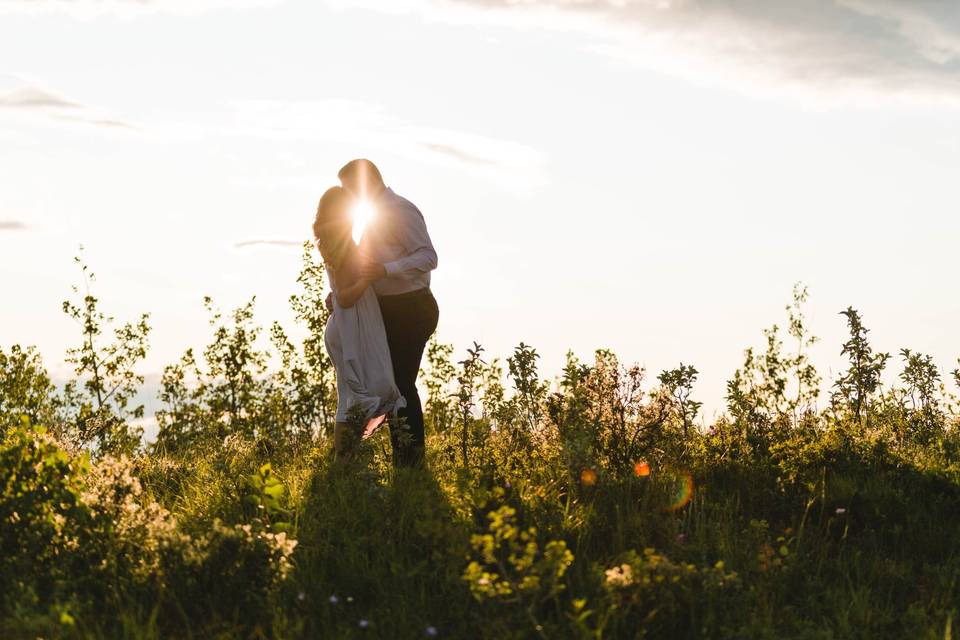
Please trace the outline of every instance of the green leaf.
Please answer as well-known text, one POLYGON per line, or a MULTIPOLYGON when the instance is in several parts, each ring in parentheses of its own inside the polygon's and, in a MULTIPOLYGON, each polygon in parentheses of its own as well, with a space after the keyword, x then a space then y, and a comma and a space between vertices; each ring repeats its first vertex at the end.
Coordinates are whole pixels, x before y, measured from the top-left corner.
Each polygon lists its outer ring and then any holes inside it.
POLYGON ((277 484, 264 487, 263 493, 273 498, 277 498, 278 499, 283 496, 285 491, 285 487, 281 484, 277 484))

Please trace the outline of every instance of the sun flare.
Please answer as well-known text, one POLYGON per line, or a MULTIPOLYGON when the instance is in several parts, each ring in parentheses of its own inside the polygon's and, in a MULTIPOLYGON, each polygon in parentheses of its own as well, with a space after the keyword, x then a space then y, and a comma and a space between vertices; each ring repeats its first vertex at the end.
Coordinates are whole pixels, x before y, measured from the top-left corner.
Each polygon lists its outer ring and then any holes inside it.
POLYGON ((351 214, 353 222, 353 239, 355 243, 359 243, 367 226, 375 216, 375 211, 371 204, 365 200, 360 200, 353 208, 351 214))

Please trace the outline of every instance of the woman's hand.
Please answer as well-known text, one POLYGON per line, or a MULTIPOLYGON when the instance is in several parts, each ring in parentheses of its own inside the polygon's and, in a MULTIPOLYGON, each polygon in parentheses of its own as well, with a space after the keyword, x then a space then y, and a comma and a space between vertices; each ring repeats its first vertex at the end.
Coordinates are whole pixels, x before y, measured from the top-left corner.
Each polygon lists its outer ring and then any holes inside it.
POLYGON ((369 281, 373 281, 388 276, 384 265, 365 256, 361 256, 359 264, 359 274, 362 279, 369 281))

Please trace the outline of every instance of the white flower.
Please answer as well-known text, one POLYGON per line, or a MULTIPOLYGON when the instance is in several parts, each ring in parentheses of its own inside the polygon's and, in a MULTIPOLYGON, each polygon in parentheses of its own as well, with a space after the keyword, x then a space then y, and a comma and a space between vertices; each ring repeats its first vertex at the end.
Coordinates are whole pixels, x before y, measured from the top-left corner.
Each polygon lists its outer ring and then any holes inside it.
POLYGON ((607 585, 613 587, 627 587, 633 583, 632 569, 629 564, 624 563, 618 567, 611 568, 605 572, 607 585))
POLYGON ((365 629, 369 627, 369 621, 365 619, 360 619, 362 620, 359 620, 358 624, 360 628, 365 629))
POLYGON ((437 628, 431 625, 427 626, 425 630, 425 634, 429 637, 433 638, 438 636, 438 632, 437 628))
POLYGON ((841 515, 845 513, 846 511, 846 509, 841 507, 836 509, 835 512, 837 515, 841 515))
POLYGON ((337 595, 332 595, 328 598, 330 603, 335 605, 339 603, 339 599, 337 595))

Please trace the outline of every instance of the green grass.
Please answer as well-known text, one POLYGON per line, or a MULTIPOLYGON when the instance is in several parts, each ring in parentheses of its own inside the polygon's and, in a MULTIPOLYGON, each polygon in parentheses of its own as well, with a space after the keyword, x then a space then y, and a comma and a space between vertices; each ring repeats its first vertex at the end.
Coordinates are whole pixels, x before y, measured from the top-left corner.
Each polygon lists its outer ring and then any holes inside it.
POLYGON ((0 638, 715 638, 748 639, 953 638, 960 613, 960 426, 956 398, 947 393, 932 359, 904 350, 903 389, 879 385, 888 355, 873 352, 857 312, 848 309, 850 369, 837 380, 828 409, 816 411, 821 381, 802 349, 811 344, 800 309, 806 291, 797 289, 788 325, 801 350, 788 356, 775 328, 766 332, 766 352, 750 352, 727 386, 728 413, 704 431, 693 427, 700 405, 690 398, 697 371, 689 365, 659 375, 660 386, 647 389, 641 367, 622 367, 610 351, 599 351, 590 365, 571 357, 554 385, 539 379, 536 350, 521 343, 503 367, 483 361, 477 345, 456 365, 450 345, 430 344, 425 373, 428 463, 425 468, 393 470, 386 432, 364 444, 350 463, 332 462, 328 432, 334 390, 331 365, 323 352, 322 270, 305 251, 304 294, 292 301, 310 336, 297 348, 276 325, 270 334, 284 367, 270 373, 249 303, 228 318, 213 312, 214 337, 199 363, 191 351, 164 372, 158 442, 141 448, 129 422, 140 411, 99 393, 117 384, 132 398, 147 325, 118 333, 119 347, 94 344, 104 322, 92 297, 85 298, 88 339, 77 362, 78 384, 58 397, 32 348, 0 355, 0 508, 0 638), (125 353, 104 378, 93 364, 125 353), (649 474, 635 474, 637 462, 648 463, 649 474))
MULTIPOLYGON (((438 638, 513 637, 945 638, 960 605, 960 491, 955 464, 916 448, 909 453, 871 444, 797 433, 767 458, 718 461, 709 454, 709 441, 682 462, 695 483, 691 500, 679 509, 666 510, 678 488, 680 461, 657 460, 646 478, 599 469, 595 485, 584 485, 547 445, 524 466, 503 466, 492 473, 464 469, 449 456, 433 455, 426 469, 392 471, 384 455, 385 437, 356 462, 335 464, 322 446, 288 452, 273 463, 285 490, 272 522, 288 522, 297 544, 285 579, 249 578, 269 569, 255 557, 241 562, 228 554, 211 567, 193 566, 175 553, 160 562, 164 576, 137 576, 122 557, 104 574, 63 557, 33 569, 48 572, 56 586, 46 594, 34 584, 34 598, 6 598, 3 637, 258 637, 419 638, 435 630, 438 638), (563 541, 574 558, 553 590, 545 587, 549 566, 515 567, 500 550, 501 574, 512 586, 512 593, 484 597, 463 575, 470 561, 486 562, 471 538, 490 532, 488 514, 507 504, 515 510, 516 533, 532 527, 538 562, 550 541, 563 541), (609 588, 606 570, 628 563, 637 582, 619 591, 609 588), (109 574, 118 582, 92 590, 74 588, 109 574), (722 586, 711 584, 719 561, 727 578, 722 586), (532 575, 544 583, 525 590, 520 584, 532 575)), ((148 455, 125 464, 144 484, 137 503, 156 501, 169 509, 183 535, 201 537, 214 520, 277 527, 243 499, 250 491, 246 478, 265 460, 253 442, 229 448, 196 449, 182 459, 148 455)), ((443 451, 446 439, 436 435, 430 448, 443 451)), ((31 557, 20 557, 20 567, 31 565, 31 557)), ((8 435, 8 454, 16 446, 8 435)))

